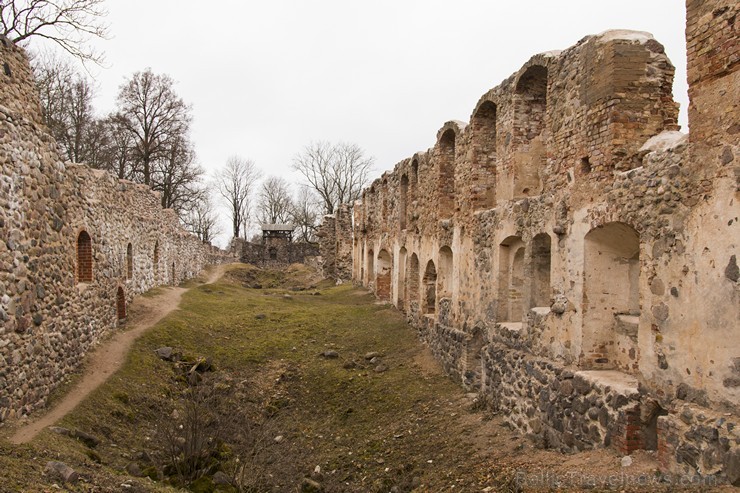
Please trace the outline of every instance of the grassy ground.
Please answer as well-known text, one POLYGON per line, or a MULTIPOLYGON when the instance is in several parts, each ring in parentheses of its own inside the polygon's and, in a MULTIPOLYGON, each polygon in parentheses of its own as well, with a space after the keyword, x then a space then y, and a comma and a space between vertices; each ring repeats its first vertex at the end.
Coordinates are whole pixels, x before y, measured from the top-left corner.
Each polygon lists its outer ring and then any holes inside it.
MULTIPOLYGON (((624 470, 614 452, 601 450, 566 456, 553 451, 538 450, 484 411, 474 409, 474 400, 442 373, 399 312, 360 289, 315 281, 306 268, 297 265, 282 271, 263 271, 247 265, 233 266, 217 284, 191 285, 179 308, 137 340, 123 368, 57 425, 89 434, 101 440, 96 446, 46 429, 28 445, 13 446, 0 439, 0 492, 164 492, 186 490, 201 492, 412 492, 621 491, 646 491, 645 484, 630 481, 654 480, 655 457, 637 454, 632 469, 624 470), (64 462, 80 474, 78 482, 65 484, 43 471, 51 460, 64 462), (167 362, 154 353, 160 347, 173 347, 177 357, 167 362), (617 483, 604 486, 598 478, 618 478, 617 483), (378 353, 378 359, 370 361, 367 353, 378 353), (523 489, 513 480, 519 474, 523 489)), ((677 491, 674 486, 647 482, 651 491, 677 491)))
POLYGON ((295 491, 312 486, 304 478, 311 477, 327 491, 408 491, 421 485, 435 492, 473 453, 446 425, 448 418, 442 409, 463 397, 460 389, 437 371, 428 371, 414 331, 405 324, 397 310, 376 303, 372 295, 349 286, 313 285, 305 270, 297 267, 281 272, 261 271, 247 265, 233 268, 219 283, 192 288, 184 295, 181 307, 137 341, 123 368, 57 425, 72 430, 79 430, 101 439, 93 449, 70 437, 46 430, 28 446, 14 447, 0 441, 0 469, 5 477, 0 491, 53 491, 55 480, 41 473, 48 460, 62 460, 81 474, 80 482, 63 487, 76 491, 167 491, 171 486, 188 487, 197 491, 295 491), (184 478, 176 472, 189 469, 174 458, 184 447, 202 457, 184 478), (180 364, 158 358, 156 348, 172 346, 188 364, 180 364), (232 481, 232 486, 211 484, 218 470, 232 481), (198 362, 208 359, 212 371, 188 371, 198 362), (371 362, 364 357, 369 352, 379 353, 378 361, 371 362), (320 354, 333 350, 328 359, 320 354))

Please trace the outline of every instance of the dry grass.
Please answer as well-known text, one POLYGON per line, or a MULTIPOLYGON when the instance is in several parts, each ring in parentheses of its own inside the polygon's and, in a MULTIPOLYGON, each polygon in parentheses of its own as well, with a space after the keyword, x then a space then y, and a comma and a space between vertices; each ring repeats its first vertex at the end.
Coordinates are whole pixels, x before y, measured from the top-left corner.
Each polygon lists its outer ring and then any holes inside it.
MULTIPOLYGON (((94 450, 71 438, 45 431, 28 446, 14 447, 0 440, 0 469, 5 477, 0 491, 58 491, 41 471, 48 460, 61 460, 79 471, 82 479, 68 491, 169 491, 185 485, 194 491, 298 491, 304 478, 314 475, 327 492, 424 492, 521 491, 514 479, 518 469, 537 473, 543 466, 556 471, 564 461, 554 452, 538 451, 482 411, 474 411, 460 387, 443 375, 396 309, 375 303, 373 296, 352 287, 320 283, 301 265, 280 272, 260 270, 250 266, 233 266, 218 283, 194 287, 183 296, 181 307, 136 341, 125 366, 58 425, 91 433, 102 440, 94 450), (208 357, 214 370, 201 373, 196 388, 207 390, 199 423, 204 456, 189 475, 177 474, 178 443, 193 439, 184 435, 190 424, 187 407, 192 394, 187 366, 158 359, 155 348, 173 346, 191 363, 208 357), (380 373, 363 356, 370 351, 379 353, 388 370, 380 373), (233 480, 232 486, 214 485, 212 479, 218 470, 233 480), (156 480, 129 475, 132 465, 156 480), (327 350, 336 351, 339 357, 330 359, 319 356, 327 350)), ((604 451, 582 456, 602 466, 619 463, 617 458, 604 451)), ((580 466, 571 460, 568 471, 580 466)))

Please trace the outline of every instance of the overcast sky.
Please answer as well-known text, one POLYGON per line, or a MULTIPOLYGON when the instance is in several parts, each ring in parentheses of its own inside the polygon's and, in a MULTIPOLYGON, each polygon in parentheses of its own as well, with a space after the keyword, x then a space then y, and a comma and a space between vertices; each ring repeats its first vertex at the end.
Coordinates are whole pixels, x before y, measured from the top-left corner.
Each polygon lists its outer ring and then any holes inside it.
POLYGON ((377 175, 419 150, 430 148, 442 123, 454 119, 467 121, 479 97, 514 72, 536 53, 567 48, 583 37, 610 29, 634 29, 653 33, 677 68, 673 97, 681 103, 681 126, 686 130, 685 15, 684 0, 532 0, 526 1, 442 0, 315 0, 223 1, 211 2, 184 0, 107 0, 111 39, 98 45, 106 52, 107 68, 94 70, 99 90, 96 108, 102 113, 112 110, 119 85, 132 73, 149 67, 156 73, 167 73, 177 82, 176 91, 193 109, 192 135, 201 164, 210 174, 222 166, 230 155, 237 154, 254 160, 266 175, 281 175, 295 183, 299 178, 290 168, 292 156, 314 140, 357 142, 376 162, 377 175))

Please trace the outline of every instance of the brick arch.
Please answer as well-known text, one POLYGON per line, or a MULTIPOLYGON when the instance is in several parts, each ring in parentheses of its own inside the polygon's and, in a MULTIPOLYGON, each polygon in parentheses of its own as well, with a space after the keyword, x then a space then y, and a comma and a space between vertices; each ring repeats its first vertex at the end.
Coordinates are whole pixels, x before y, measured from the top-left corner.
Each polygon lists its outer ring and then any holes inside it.
POLYGON ((419 299, 420 295, 419 291, 420 277, 420 268, 418 256, 415 252, 410 255, 409 262, 407 287, 409 302, 409 311, 413 313, 415 309, 418 310, 419 299))
POLYGON ((416 153, 412 158, 409 168, 409 173, 408 177, 409 181, 409 188, 408 197, 407 204, 408 217, 408 227, 413 228, 417 222, 417 212, 421 197, 420 196, 419 186, 420 182, 420 164, 422 163, 420 154, 416 153))
POLYGON ((525 276, 524 271, 524 257, 525 245, 520 236, 509 236, 499 244, 499 259, 498 286, 499 290, 498 305, 498 321, 519 323, 523 321, 524 311, 523 300, 525 276))
POLYGON ((399 207, 399 229, 402 231, 406 229, 407 221, 407 204, 408 198, 409 180, 407 174, 404 173, 401 177, 400 182, 399 207))
POLYGON ((116 310, 117 320, 124 320, 127 316, 126 296, 123 286, 118 286, 116 294, 116 310))
POLYGON ((418 157, 414 157, 411 163, 410 172, 411 179, 411 183, 415 185, 418 184, 419 174, 419 161, 418 157))
POLYGON ((513 140, 514 148, 518 155, 513 162, 512 176, 513 180, 512 189, 513 199, 538 195, 541 191, 541 174, 546 162, 545 137, 549 76, 548 68, 545 64, 531 63, 521 71, 516 82, 514 96, 514 109, 513 140))
POLYGON ((375 264, 374 251, 372 247, 367 250, 367 256, 366 260, 367 264, 366 272, 367 272, 368 285, 374 283, 375 279, 375 264))
POLYGON ((585 368, 630 370, 634 362, 629 358, 630 350, 636 351, 640 309, 639 279, 640 275, 640 235, 632 226, 621 222, 610 222, 592 229, 584 237, 583 275, 584 279, 582 312, 583 317, 581 366, 585 368))
POLYGON ((426 265, 423 279, 424 291, 424 297, 422 301, 422 310, 424 314, 434 314, 436 310, 436 298, 437 276, 436 268, 433 260, 429 260, 426 265))
POLYGON ((385 249, 381 249, 378 254, 377 259, 377 269, 375 290, 378 297, 383 300, 390 301, 391 297, 391 287, 393 259, 390 253, 385 249))
POLYGON ((496 177, 498 108, 497 104, 490 100, 483 100, 477 107, 471 120, 472 135, 471 140, 473 154, 471 166, 472 178, 472 186, 470 192, 473 209, 481 209, 493 207, 496 203, 496 177))
POLYGON ((439 298, 449 298, 452 296, 453 286, 453 266, 454 262, 453 257, 453 252, 449 246, 442 246, 439 251, 438 291, 439 298))
POLYGON ((401 311, 406 312, 407 291, 406 274, 408 254, 407 250, 404 246, 399 249, 398 258, 397 287, 398 286, 396 298, 398 307, 401 311))
POLYGON ((91 237, 86 230, 82 230, 78 233, 76 246, 77 260, 77 279, 79 283, 93 282, 93 262, 92 241, 91 237))
POLYGON ((440 218, 449 218, 454 215, 456 186, 455 181, 455 163, 457 134, 451 129, 447 129, 440 137, 438 141, 435 154, 438 170, 437 176, 438 182, 437 188, 438 198, 438 213, 440 218))

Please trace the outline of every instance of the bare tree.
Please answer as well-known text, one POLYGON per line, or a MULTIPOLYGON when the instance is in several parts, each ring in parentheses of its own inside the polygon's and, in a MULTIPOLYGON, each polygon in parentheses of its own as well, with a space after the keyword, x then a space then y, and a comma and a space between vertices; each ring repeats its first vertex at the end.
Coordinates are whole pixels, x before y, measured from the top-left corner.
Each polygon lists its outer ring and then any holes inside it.
POLYGON ((95 119, 93 112, 92 102, 94 95, 94 89, 86 78, 78 77, 73 82, 69 96, 69 106, 67 131, 64 136, 63 143, 67 150, 67 154, 72 162, 86 162, 89 151, 89 134, 92 124, 95 119))
POLYGON ((160 192, 162 207, 174 209, 180 215, 200 200, 200 195, 203 191, 200 182, 203 172, 202 168, 196 164, 195 152, 191 143, 181 135, 176 135, 166 144, 167 153, 156 160, 152 164, 151 189, 160 192))
POLYGON ((291 212, 293 207, 289 184, 284 178, 271 176, 267 178, 262 184, 259 194, 257 215, 260 222, 271 224, 283 224, 288 223, 291 217, 291 212))
POLYGON ((293 168, 302 174, 310 187, 314 189, 321 199, 325 214, 332 214, 339 204, 351 202, 359 198, 363 187, 366 183, 374 161, 372 157, 365 156, 363 151, 357 144, 339 143, 335 144, 321 141, 307 145, 300 154, 296 155, 293 160, 293 168))
POLYGON ((364 151, 356 144, 340 143, 335 146, 335 159, 333 169, 333 174, 336 185, 336 200, 335 205, 351 203, 357 200, 361 197, 362 191, 368 180, 368 176, 375 160, 371 157, 364 156, 364 151))
POLYGON ((246 239, 246 236, 250 213, 250 200, 260 173, 253 161, 237 156, 231 156, 227 161, 226 165, 217 176, 216 181, 218 191, 228 206, 232 222, 234 237, 239 237, 242 230, 246 239))
POLYGON ((188 133, 191 119, 190 108, 174 91, 174 81, 167 75, 154 74, 149 68, 142 72, 137 72, 121 86, 117 99, 118 113, 115 117, 123 130, 130 134, 133 141, 132 157, 133 169, 143 183, 149 185, 151 181, 153 164, 157 159, 165 158, 172 150, 167 146, 188 133))
POLYGON ((62 120, 62 116, 65 112, 66 94, 75 75, 75 70, 70 63, 48 51, 44 51, 35 55, 31 60, 31 64, 37 89, 39 93, 44 122, 56 138, 59 130, 55 127, 56 123, 62 120))
POLYGON ((112 146, 112 139, 114 135, 109 131, 108 126, 107 119, 96 119, 91 121, 86 133, 86 144, 85 163, 91 167, 97 169, 105 169, 120 178, 126 178, 126 175, 119 175, 118 170, 112 167, 110 154, 112 146))
POLYGON ((15 43, 22 44, 33 39, 37 39, 54 43, 73 56, 85 62, 90 61, 101 63, 102 55, 94 50, 88 43, 89 37, 105 39, 107 35, 107 28, 102 19, 108 14, 103 5, 105 0, 0 0, 0 33, 15 43))
POLYGON ((90 134, 95 118, 92 103, 94 96, 94 89, 88 78, 76 72, 70 63, 49 52, 44 52, 33 58, 33 66, 36 83, 40 96, 45 123, 61 147, 68 160, 78 163, 88 161, 91 150, 90 134))
POLYGON ((315 235, 317 226, 319 219, 319 213, 320 207, 317 205, 318 201, 315 195, 309 187, 303 186, 299 190, 293 202, 293 207, 291 213, 291 220, 296 227, 299 237, 299 241, 310 242, 315 241, 315 235))
POLYGON ((104 169, 114 174, 120 179, 134 179, 133 158, 134 140, 132 134, 126 131, 124 120, 120 115, 112 115, 100 121, 93 127, 96 143, 98 143, 88 161, 91 166, 100 169, 104 169))
POLYGON ((197 235, 200 240, 204 243, 210 244, 217 235, 221 232, 219 226, 218 219, 211 197, 211 190, 206 186, 198 196, 198 200, 193 203, 187 215, 184 216, 184 222, 190 231, 197 235))

